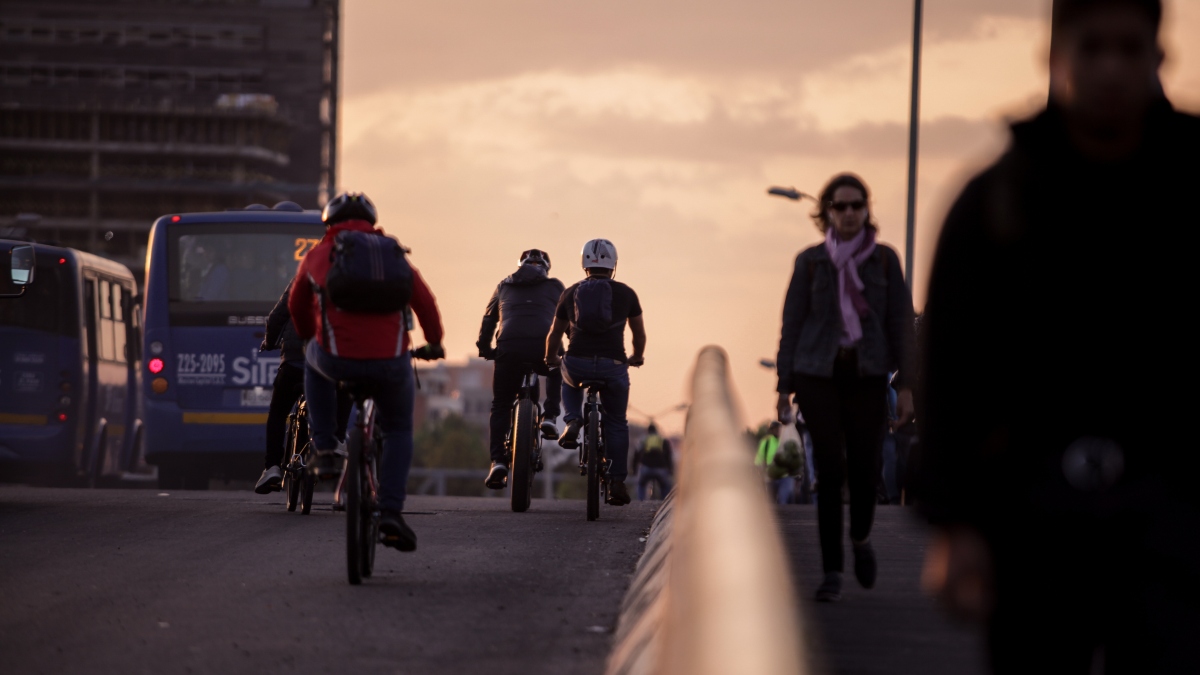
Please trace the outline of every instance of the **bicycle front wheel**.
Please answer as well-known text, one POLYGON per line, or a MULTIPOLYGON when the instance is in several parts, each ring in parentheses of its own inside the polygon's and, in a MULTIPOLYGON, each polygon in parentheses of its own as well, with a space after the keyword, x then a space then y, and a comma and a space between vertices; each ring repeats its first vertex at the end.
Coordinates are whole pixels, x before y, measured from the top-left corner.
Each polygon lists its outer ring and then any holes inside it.
POLYGON ((534 405, 530 399, 523 399, 518 402, 515 418, 512 439, 509 483, 511 499, 511 507, 514 512, 525 512, 531 504, 531 497, 533 477, 533 469, 531 462, 534 443, 534 405))
POLYGON ((600 488, 600 459, 599 436, 600 414, 593 409, 588 415, 587 427, 585 439, 587 446, 587 520, 593 521, 599 518, 600 488))
POLYGON ((364 480, 362 459, 364 438, 362 427, 356 424, 352 429, 347 440, 348 458, 344 483, 347 526, 347 559, 349 584, 360 585, 362 578, 364 545, 362 540, 364 527, 363 508, 363 484, 364 480))

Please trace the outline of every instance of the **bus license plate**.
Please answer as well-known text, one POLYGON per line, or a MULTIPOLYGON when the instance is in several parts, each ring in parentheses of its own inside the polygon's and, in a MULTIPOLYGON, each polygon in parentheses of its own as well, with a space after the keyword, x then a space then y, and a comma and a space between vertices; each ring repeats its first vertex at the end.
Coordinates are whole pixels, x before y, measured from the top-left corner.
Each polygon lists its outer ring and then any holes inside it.
POLYGON ((242 407, 269 407, 273 390, 261 387, 241 390, 241 397, 240 401, 242 407))

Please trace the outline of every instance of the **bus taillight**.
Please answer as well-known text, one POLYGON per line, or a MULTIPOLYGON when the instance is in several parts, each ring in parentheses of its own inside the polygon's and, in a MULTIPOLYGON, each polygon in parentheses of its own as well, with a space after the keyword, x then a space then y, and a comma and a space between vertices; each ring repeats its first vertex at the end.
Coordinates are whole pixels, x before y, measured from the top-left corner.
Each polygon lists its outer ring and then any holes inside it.
POLYGON ((152 374, 157 374, 161 372, 164 368, 164 361, 160 358, 153 358, 148 361, 147 367, 152 374))

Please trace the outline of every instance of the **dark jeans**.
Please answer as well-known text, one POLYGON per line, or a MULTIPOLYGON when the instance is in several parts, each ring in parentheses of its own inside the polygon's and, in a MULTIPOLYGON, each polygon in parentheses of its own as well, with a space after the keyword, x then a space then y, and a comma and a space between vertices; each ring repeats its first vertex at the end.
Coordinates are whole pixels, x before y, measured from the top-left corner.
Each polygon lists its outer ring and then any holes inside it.
POLYGON ((843 570, 842 530, 843 526, 842 484, 848 479, 850 498, 850 536, 857 541, 868 539, 873 522, 887 409, 886 377, 862 377, 858 375, 857 360, 852 355, 836 360, 832 379, 798 374, 793 376, 795 399, 806 422, 812 439, 817 480, 819 537, 825 572, 843 570))
POLYGON ((379 466, 379 501, 382 509, 402 511, 406 495, 406 485, 414 451, 413 428, 414 380, 411 358, 408 353, 396 358, 375 360, 342 358, 329 355, 313 339, 308 346, 305 388, 311 434, 316 450, 331 450, 336 448, 337 381, 372 382, 379 386, 374 398, 376 408, 376 422, 383 435, 383 454, 379 466))
POLYGON ((285 441, 287 416, 297 400, 304 392, 304 369, 302 365, 298 366, 282 363, 279 367, 273 383, 272 396, 267 419, 265 463, 266 468, 282 464, 285 451, 284 445, 285 441))
MULTIPOLYGON (((305 380, 305 369, 302 363, 283 362, 280 366, 274 381, 267 423, 266 440, 265 467, 282 465, 287 458, 285 445, 287 417, 295 403, 304 392, 305 380)), ((336 437, 344 440, 346 427, 351 410, 351 402, 348 396, 339 392, 338 401, 336 437)))
MULTIPOLYGON (((512 406, 523 380, 527 363, 523 361, 498 360, 495 364, 493 378, 493 395, 490 418, 490 453, 492 461, 508 464, 509 450, 505 445, 505 438, 512 423, 512 406)), ((554 419, 559 416, 562 381, 560 370, 547 371, 544 365, 535 364, 540 372, 549 374, 539 377, 539 385, 545 391, 545 402, 543 410, 543 419, 554 419)))
POLYGON ((601 391, 603 435, 607 458, 612 462, 609 475, 615 481, 624 481, 627 476, 629 436, 626 416, 630 385, 627 364, 613 359, 594 357, 575 357, 568 355, 563 358, 563 376, 562 399, 564 410, 564 422, 582 418, 585 392, 571 384, 586 381, 602 381, 606 383, 601 391))

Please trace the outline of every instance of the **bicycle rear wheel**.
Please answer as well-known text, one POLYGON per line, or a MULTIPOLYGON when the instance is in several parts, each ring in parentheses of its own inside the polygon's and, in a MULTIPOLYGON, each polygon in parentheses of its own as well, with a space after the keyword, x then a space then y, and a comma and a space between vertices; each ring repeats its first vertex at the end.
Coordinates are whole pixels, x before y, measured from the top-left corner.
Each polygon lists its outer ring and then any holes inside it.
POLYGON ((371 488, 371 484, 378 485, 377 476, 377 465, 381 450, 377 442, 374 455, 371 461, 365 463, 365 469, 362 473, 362 491, 363 497, 361 540, 361 576, 367 579, 372 575, 377 543, 379 542, 379 535, 376 497, 371 488), (368 479, 368 472, 370 476, 374 481, 368 479))
POLYGON ((534 442, 534 405, 530 399, 523 399, 518 402, 515 418, 512 440, 511 472, 509 478, 511 501, 511 507, 514 512, 524 512, 529 508, 531 501, 533 470, 531 463, 534 442))
POLYGON ((587 473, 587 521, 593 521, 599 518, 600 484, 600 459, 599 436, 600 415, 596 410, 590 410, 588 416, 585 443, 587 443, 587 473))
POLYGON ((356 424, 352 429, 347 440, 348 459, 344 484, 347 527, 347 564, 349 584, 358 585, 362 582, 363 556, 363 472, 363 464, 362 459, 364 439, 361 425, 356 424))

